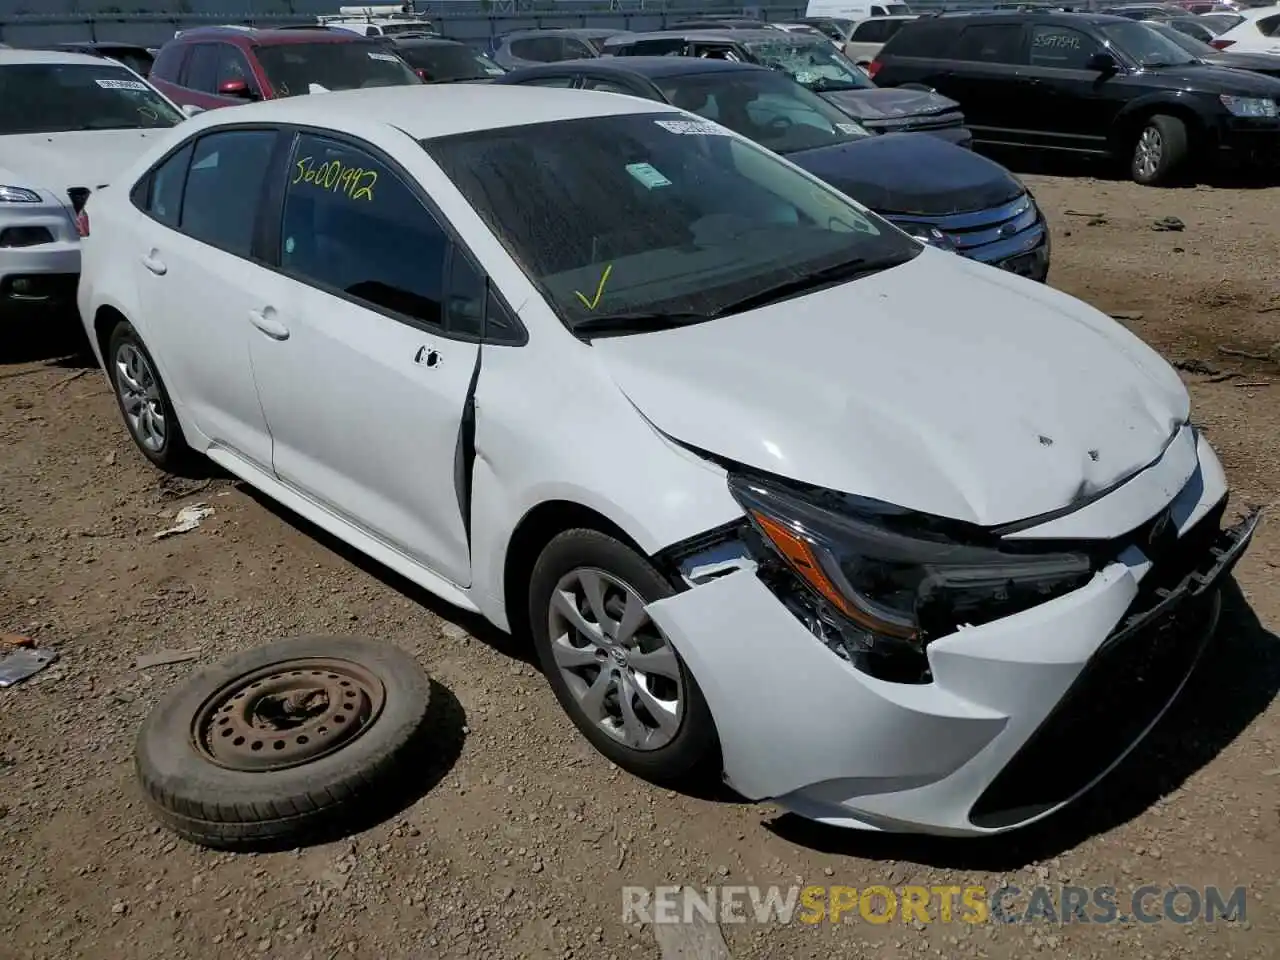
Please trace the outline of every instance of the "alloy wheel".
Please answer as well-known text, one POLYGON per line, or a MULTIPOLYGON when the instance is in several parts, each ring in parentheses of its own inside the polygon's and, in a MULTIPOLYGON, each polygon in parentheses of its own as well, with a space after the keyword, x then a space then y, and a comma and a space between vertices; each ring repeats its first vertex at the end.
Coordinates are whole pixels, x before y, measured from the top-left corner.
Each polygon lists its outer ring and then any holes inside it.
POLYGON ((630 585, 597 568, 575 568, 560 579, 552 595, 549 613, 551 650, 555 663, 577 703, 587 719, 617 741, 638 751, 653 751, 669 744, 679 731, 684 711, 684 691, 679 664, 671 643, 647 615, 645 599, 630 585))
POLYGON ((157 377, 145 355, 134 344, 126 342, 120 345, 115 356, 115 381, 122 408, 131 432, 137 441, 148 450, 158 454, 164 447, 169 433, 157 377))
POLYGON ((1143 131, 1139 139, 1136 150, 1135 164, 1141 177, 1148 180, 1154 177, 1161 163, 1163 152, 1163 140, 1159 130, 1153 126, 1148 126, 1143 131))

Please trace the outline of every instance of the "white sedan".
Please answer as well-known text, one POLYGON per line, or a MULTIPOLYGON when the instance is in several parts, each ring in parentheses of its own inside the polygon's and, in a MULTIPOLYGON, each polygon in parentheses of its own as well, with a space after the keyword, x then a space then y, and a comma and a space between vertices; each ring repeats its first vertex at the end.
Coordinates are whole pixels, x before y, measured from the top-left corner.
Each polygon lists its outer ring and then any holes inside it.
POLYGON ((134 72, 116 62, 84 54, 0 49, 0 319, 18 315, 21 308, 69 305, 74 301, 79 263, 79 238, 90 228, 82 212, 90 192, 105 185, 167 130, 185 118, 179 109, 134 72))
POLYGON ((136 445, 161 468, 201 453, 279 502, 446 600, 533 641, 553 691, 586 738, 620 766, 660 783, 718 771, 741 794, 843 826, 974 834, 1002 831, 1048 815, 1093 784, 1143 736, 1180 690, 1217 622, 1217 587, 1250 538, 1255 520, 1220 530, 1228 489, 1215 453, 1192 425, 1184 385, 1157 354, 1105 315, 1058 291, 923 245, 795 166, 714 124, 658 103, 589 92, 499 86, 383 89, 283 100, 200 115, 93 200, 79 304, 136 445))

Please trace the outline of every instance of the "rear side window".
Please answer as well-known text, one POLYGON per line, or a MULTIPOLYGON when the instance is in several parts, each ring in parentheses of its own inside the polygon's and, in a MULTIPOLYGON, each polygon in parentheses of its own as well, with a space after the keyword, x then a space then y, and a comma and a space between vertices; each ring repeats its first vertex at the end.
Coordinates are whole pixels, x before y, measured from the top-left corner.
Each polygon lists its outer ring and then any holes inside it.
POLYGON ((548 37, 533 37, 513 40, 510 45, 510 51, 513 56, 521 59, 539 62, 554 62, 562 58, 559 55, 561 47, 558 38, 548 37))
POLYGON ((667 38, 639 41, 631 44, 616 51, 618 55, 650 56, 661 56, 679 54, 686 45, 684 40, 677 38, 667 38))
POLYGON ((884 43, 901 25, 903 21, 880 19, 870 19, 859 24, 851 36, 852 42, 884 43))
POLYGON ((215 93, 220 60, 219 53, 219 45, 206 43, 193 45, 191 54, 183 80, 183 86, 189 89, 209 93, 215 93))
POLYGON ((1258 20, 1256 24, 1258 29, 1263 35, 1268 37, 1275 36, 1280 29, 1280 15, 1276 15, 1258 20))
POLYGON ((202 137, 196 144, 187 178, 179 229, 192 237, 244 258, 250 254, 257 210, 276 135, 275 131, 257 130, 231 130, 202 137))
POLYGON ((945 59, 956 35, 954 24, 938 20, 909 22, 890 37, 881 52, 881 57, 892 56, 932 59, 945 59))
POLYGON ((182 65, 189 48, 187 45, 170 45, 162 49, 158 55, 151 69, 150 77, 170 82, 177 83, 182 65))
POLYGON ((1022 26, 1018 24, 976 24, 964 28, 950 55, 950 59, 974 62, 1013 64, 1023 62, 1022 51, 1022 26))

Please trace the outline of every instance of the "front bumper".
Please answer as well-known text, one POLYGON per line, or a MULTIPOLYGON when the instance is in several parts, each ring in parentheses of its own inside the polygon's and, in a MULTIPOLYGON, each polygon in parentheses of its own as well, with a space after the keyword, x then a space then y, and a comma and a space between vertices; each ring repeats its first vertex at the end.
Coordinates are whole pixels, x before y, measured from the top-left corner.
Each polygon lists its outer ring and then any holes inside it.
POLYGON ((1043 217, 1030 194, 1024 194, 1009 203, 983 211, 932 217, 885 214, 886 218, 899 225, 920 225, 935 227, 945 235, 960 255, 1042 282, 1046 282, 1050 264, 1050 235, 1043 217))
POLYGON ((1224 117, 1220 118, 1217 129, 1218 161, 1229 166, 1252 165, 1272 167, 1280 164, 1280 119, 1224 117))
POLYGON ((74 303, 80 266, 79 240, 67 209, 57 198, 40 191, 42 203, 7 203, 0 206, 0 319, 17 315, 21 311, 34 308, 64 308, 74 303))
POLYGON ((1220 465, 1209 446, 1200 440, 1200 465, 1170 506, 1181 546, 1196 549, 1198 563, 1154 604, 1142 583, 1162 582, 1163 568, 1132 547, 1077 591, 1009 617, 936 640, 928 649, 933 682, 917 685, 887 683, 857 671, 818 642, 748 568, 728 574, 649 606, 650 614, 677 647, 705 694, 720 735, 726 780, 750 800, 771 799, 795 813, 829 824, 867 829, 968 835, 1004 832, 1049 815, 1095 784, 1142 739, 1181 690, 1214 626, 1218 587, 1250 541, 1256 518, 1203 543, 1198 538, 1213 531, 1227 491, 1220 465), (1105 736, 1058 748, 1102 709, 1110 722, 1105 736), (1132 673, 1153 664, 1159 668, 1141 697, 1132 693, 1132 673), (1056 771, 1049 777, 1032 771, 1037 765, 1056 771))

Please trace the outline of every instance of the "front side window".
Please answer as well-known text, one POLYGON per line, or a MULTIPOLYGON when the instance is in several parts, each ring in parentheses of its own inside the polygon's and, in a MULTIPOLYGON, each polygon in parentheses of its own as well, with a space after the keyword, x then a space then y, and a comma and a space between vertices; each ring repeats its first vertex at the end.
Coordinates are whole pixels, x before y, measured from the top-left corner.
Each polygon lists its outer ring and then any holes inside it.
POLYGON ((472 50, 464 44, 440 43, 427 43, 402 47, 399 52, 412 67, 420 71, 426 80, 433 83, 443 83, 483 79, 504 74, 505 70, 487 56, 472 50))
POLYGON ((1022 39, 1023 30, 1021 24, 978 24, 968 26, 962 31, 950 56, 954 60, 1001 64, 1018 64, 1024 62, 1022 39))
POLYGON ((300 136, 290 162, 282 222, 280 265, 289 274, 356 299, 374 307, 433 325, 442 325, 443 274, 448 237, 432 215, 394 171, 364 151, 338 141, 313 135, 300 136))
POLYGON ((745 70, 729 74, 705 73, 660 78, 657 82, 664 96, 673 105, 708 118, 778 153, 787 153, 844 143, 869 135, 867 131, 820 97, 779 73, 762 70, 745 70))
POLYGON ((875 86, 851 61, 827 42, 801 37, 782 37, 776 40, 752 41, 744 45, 753 60, 761 65, 787 73, 797 82, 816 92, 855 89, 871 89, 875 86))
POLYGON ((1145 68, 1182 65, 1194 62, 1196 58, 1184 50, 1178 45, 1147 25, 1139 23, 1112 23, 1098 28, 1106 40, 1117 49, 1145 68))
POLYGON ((691 313, 706 317, 785 282, 820 284, 815 271, 863 268, 869 273, 896 265, 918 254, 921 247, 874 215, 865 212, 824 185, 795 170, 765 149, 743 141, 716 125, 664 112, 578 119, 480 131, 425 141, 425 148, 568 325, 606 314, 691 313))
POLYGON ((1102 49, 1100 44, 1091 37, 1077 30, 1051 25, 1040 25, 1032 28, 1030 52, 1030 63, 1034 66, 1081 70, 1086 69, 1090 58, 1102 49))
POLYGON ((179 227, 182 232, 196 239, 242 257, 248 257, 251 251, 256 217, 276 135, 272 130, 230 130, 201 137, 196 143, 187 177, 179 227))
POLYGON ((218 49, 222 45, 213 43, 193 44, 183 80, 183 86, 189 89, 211 94, 215 93, 219 61, 218 49))
POLYGON ((401 58, 378 42, 356 41, 352 42, 302 43, 286 43, 257 47, 256 55, 277 96, 284 97, 315 92, 367 88, 421 83, 418 77, 401 58))
POLYGON ((224 44, 217 47, 217 59, 215 69, 215 91, 224 92, 224 85, 244 85, 240 89, 255 97, 261 96, 258 86, 248 62, 241 51, 230 45, 224 44))
POLYGON ((119 65, 104 61, 100 63, 52 63, 0 65, 0 135, 66 132, 70 131, 169 128, 182 121, 184 117, 149 85, 119 65))

